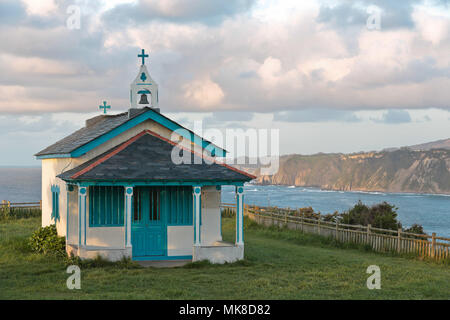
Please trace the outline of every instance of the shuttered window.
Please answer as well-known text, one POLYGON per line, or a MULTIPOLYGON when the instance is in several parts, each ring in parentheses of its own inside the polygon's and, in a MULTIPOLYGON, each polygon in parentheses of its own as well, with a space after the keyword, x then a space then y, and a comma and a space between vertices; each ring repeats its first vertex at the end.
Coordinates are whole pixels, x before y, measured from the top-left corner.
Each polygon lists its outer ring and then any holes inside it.
POLYGON ((192 225, 193 217, 193 204, 192 187, 167 187, 162 190, 162 195, 161 204, 164 211, 167 215, 167 223, 170 225, 192 225))
POLYGON ((89 189, 89 221, 90 227, 103 227, 124 226, 124 187, 108 186, 91 186, 89 189))
POLYGON ((51 217, 55 222, 60 220, 59 207, 59 190, 60 192, 59 186, 55 185, 53 185, 51 186, 52 198, 52 210, 51 217))

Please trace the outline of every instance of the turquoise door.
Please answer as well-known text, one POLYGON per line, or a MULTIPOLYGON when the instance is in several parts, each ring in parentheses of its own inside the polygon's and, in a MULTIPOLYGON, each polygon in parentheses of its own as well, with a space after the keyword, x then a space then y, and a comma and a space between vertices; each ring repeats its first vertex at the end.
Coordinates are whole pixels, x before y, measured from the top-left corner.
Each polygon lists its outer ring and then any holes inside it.
POLYGON ((167 245, 167 225, 166 218, 161 209, 161 192, 159 188, 149 187, 138 187, 134 189, 134 205, 131 237, 132 243, 132 251, 133 258, 159 256, 165 256, 167 245))

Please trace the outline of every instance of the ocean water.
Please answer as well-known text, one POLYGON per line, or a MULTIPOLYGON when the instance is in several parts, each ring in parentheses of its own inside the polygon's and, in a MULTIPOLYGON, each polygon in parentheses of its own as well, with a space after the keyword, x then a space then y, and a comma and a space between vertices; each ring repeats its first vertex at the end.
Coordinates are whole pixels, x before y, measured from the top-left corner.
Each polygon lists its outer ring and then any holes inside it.
MULTIPOLYGON (((398 207, 398 217, 404 226, 409 226, 415 223, 421 224, 427 233, 435 232, 440 236, 450 237, 450 195, 436 195, 405 193, 359 192, 326 191, 314 188, 279 186, 260 186, 248 184, 245 187, 245 203, 263 206, 272 206, 296 208, 305 207, 311 207, 324 214, 331 213, 337 211, 342 212, 349 209, 360 200, 364 203, 370 205, 385 201, 398 207)), ((41 168, 0 168, 0 200, 8 200, 12 202, 34 202, 41 200, 41 168)), ((234 187, 227 186, 222 189, 222 201, 228 203, 235 203, 234 187)))
MULTIPOLYGON (((361 192, 328 191, 315 188, 311 188, 288 186, 262 186, 247 184, 245 187, 245 202, 249 204, 253 204, 261 206, 276 206, 284 208, 288 207, 293 208, 312 207, 315 211, 319 211, 324 214, 332 213, 336 211, 343 212, 354 206, 359 200, 368 205, 376 204, 385 201, 397 207, 398 218, 404 227, 408 227, 415 223, 422 225, 425 231, 430 234, 436 232, 438 236, 450 237, 450 195, 437 195, 406 193, 361 192)), ((226 186, 222 190, 222 201, 226 203, 235 203, 235 197, 234 188, 226 186)))
POLYGON ((41 168, 0 168, 0 200, 8 200, 12 202, 36 202, 41 200, 41 168))

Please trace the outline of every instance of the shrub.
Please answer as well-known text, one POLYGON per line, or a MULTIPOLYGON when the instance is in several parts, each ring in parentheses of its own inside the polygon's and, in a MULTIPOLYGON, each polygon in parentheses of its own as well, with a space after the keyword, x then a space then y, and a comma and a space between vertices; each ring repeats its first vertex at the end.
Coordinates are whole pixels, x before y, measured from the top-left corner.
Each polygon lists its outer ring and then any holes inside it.
POLYGON ((362 225, 366 226, 370 223, 373 227, 392 230, 397 230, 401 227, 401 223, 397 220, 397 216, 396 207, 385 202, 368 207, 368 206, 359 201, 355 206, 345 213, 341 214, 341 222, 345 224, 358 225, 362 225))
POLYGON ((65 245, 65 238, 58 236, 55 224, 45 227, 41 227, 36 231, 32 235, 29 239, 28 243, 31 249, 35 252, 48 255, 66 256, 65 245))
POLYGON ((322 216, 323 221, 331 222, 335 223, 338 219, 339 217, 339 213, 337 211, 332 214, 327 214, 322 216))
POLYGON ((422 226, 417 224, 414 224, 409 228, 404 229, 404 232, 412 233, 416 234, 420 234, 425 235, 426 233, 424 231, 422 226))
POLYGON ((314 211, 312 207, 308 207, 304 208, 301 208, 297 210, 297 211, 292 214, 295 216, 302 216, 306 218, 317 218, 318 216, 318 214, 314 212, 314 211))
MULTIPOLYGON (((366 226, 370 223, 372 227, 383 229, 395 230, 396 231, 402 227, 401 222, 397 220, 397 207, 386 202, 384 202, 370 206, 369 206, 359 201, 354 207, 343 213, 336 211, 332 214, 322 214, 319 212, 315 212, 312 207, 308 207, 296 209, 269 207, 265 209, 269 212, 276 213, 284 215, 285 214, 292 216, 301 217, 335 223, 337 221, 344 224, 355 225, 361 225, 366 226)), ((420 234, 425 234, 422 226, 415 224, 407 229, 402 230, 405 232, 420 234)), ((234 213, 228 213, 229 209, 224 209, 222 212, 224 217, 234 217, 234 213)))
POLYGON ((12 208, 0 207, 0 221, 3 220, 23 219, 25 218, 40 217, 41 215, 41 211, 40 209, 32 208, 12 208))

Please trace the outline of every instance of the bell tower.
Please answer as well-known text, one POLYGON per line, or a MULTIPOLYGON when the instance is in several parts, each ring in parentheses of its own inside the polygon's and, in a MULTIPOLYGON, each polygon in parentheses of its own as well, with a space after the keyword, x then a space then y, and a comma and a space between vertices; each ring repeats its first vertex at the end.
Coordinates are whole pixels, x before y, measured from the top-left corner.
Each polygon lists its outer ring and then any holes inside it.
POLYGON ((139 72, 137 76, 130 86, 130 100, 131 108, 137 108, 150 107, 159 111, 159 107, 158 86, 155 81, 154 82, 149 73, 145 64, 145 59, 149 57, 149 55, 144 53, 146 52, 142 48, 142 53, 137 56, 142 59, 142 63, 140 67, 139 72))

